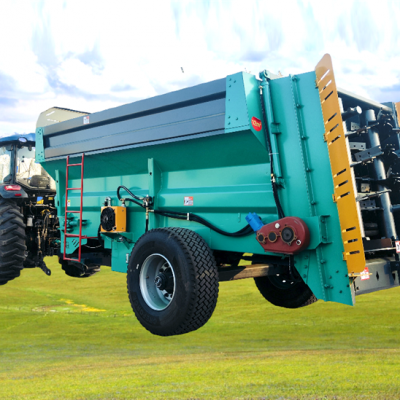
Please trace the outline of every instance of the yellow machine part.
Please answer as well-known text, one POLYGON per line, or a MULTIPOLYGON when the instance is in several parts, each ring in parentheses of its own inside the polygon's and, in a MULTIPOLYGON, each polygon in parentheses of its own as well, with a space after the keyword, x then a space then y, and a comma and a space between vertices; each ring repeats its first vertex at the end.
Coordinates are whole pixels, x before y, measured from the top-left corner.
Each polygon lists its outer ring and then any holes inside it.
POLYGON ((398 120, 400 121, 400 102, 396 102, 398 103, 395 103, 395 106, 398 120))
POLYGON ((348 272, 351 273, 362 272, 366 264, 360 226, 360 221, 356 203, 355 186, 351 169, 347 141, 345 135, 339 102, 338 94, 330 55, 326 54, 317 65, 315 69, 317 79, 316 83, 319 91, 325 127, 325 132, 324 137, 327 143, 334 185, 333 201, 335 201, 337 205, 341 229, 342 239, 344 248, 343 257, 347 264, 348 272))
POLYGON ((101 226, 101 232, 122 232, 126 232, 127 223, 126 212, 126 207, 118 206, 111 206, 107 207, 104 207, 100 208, 102 213, 104 209, 109 208, 113 209, 115 214, 115 226, 111 229, 113 230, 109 231, 104 230, 101 226))

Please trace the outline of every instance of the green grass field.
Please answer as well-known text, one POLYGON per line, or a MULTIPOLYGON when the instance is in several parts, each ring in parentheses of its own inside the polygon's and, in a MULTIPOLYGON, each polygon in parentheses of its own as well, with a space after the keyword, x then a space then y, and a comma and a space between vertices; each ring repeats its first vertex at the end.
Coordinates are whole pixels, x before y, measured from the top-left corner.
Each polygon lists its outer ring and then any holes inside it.
POLYGON ((219 301, 214 315, 204 327, 194 333, 167 338, 153 336, 141 327, 131 311, 126 292, 125 275, 112 272, 105 266, 99 274, 87 279, 77 279, 66 277, 54 258, 47 261, 54 274, 49 278, 40 270, 25 270, 21 277, 0 288, 0 329, 1 333, 0 356, 0 399, 220 399, 400 399, 400 290, 394 289, 359 297, 356 307, 321 302, 298 310, 287 310, 272 306, 261 297, 251 279, 221 284, 219 301))

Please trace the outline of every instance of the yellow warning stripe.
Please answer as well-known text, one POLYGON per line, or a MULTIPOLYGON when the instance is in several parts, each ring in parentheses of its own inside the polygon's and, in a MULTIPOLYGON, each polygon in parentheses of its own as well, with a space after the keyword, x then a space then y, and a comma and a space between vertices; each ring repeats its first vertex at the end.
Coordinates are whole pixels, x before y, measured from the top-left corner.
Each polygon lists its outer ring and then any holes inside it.
POLYGON ((334 193, 333 198, 337 205, 344 249, 343 257, 346 262, 349 273, 354 273, 363 271, 366 265, 358 214, 354 189, 354 184, 350 166, 350 163, 339 103, 338 95, 332 65, 332 61, 329 54, 325 54, 315 68, 316 75, 325 126, 325 132, 324 137, 327 143, 333 179, 334 185, 334 193))

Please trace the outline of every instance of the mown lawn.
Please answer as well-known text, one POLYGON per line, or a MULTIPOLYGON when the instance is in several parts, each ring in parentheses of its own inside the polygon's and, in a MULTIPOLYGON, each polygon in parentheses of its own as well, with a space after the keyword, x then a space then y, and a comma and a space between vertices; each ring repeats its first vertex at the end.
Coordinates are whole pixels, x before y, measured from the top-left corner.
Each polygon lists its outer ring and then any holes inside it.
POLYGON ((165 338, 153 336, 141 327, 133 315, 126 294, 125 275, 112 272, 103 266, 102 272, 88 279, 77 279, 66 277, 54 259, 47 259, 53 274, 49 279, 41 270, 25 270, 21 277, 0 288, 0 399, 200 399, 204 398, 257 399, 400 399, 400 290, 395 289, 358 297, 356 307, 319 302, 299 310, 287 310, 272 306, 263 299, 251 279, 220 284, 220 296, 216 311, 210 321, 197 332, 175 337, 165 338))

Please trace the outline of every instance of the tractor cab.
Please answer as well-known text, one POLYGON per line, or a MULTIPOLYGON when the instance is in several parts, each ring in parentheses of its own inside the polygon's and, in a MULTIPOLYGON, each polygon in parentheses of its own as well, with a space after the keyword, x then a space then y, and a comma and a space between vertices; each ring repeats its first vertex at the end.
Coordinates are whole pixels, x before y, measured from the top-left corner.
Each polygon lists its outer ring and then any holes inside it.
POLYGON ((40 164, 35 162, 35 133, 28 134, 16 134, 0 138, 0 195, 4 198, 12 198, 16 200, 29 197, 33 194, 40 192, 44 194, 54 194, 56 189, 54 180, 43 168, 40 164))

